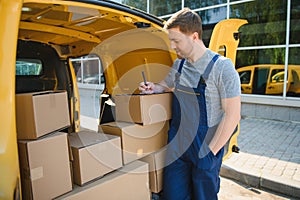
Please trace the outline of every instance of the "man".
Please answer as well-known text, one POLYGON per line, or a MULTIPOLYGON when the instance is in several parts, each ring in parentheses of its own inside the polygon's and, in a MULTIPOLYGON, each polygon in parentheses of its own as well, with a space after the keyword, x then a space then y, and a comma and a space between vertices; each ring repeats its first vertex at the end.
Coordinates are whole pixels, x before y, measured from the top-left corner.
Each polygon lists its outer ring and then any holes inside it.
POLYGON ((162 82, 155 84, 151 82, 141 83, 139 88, 142 93, 147 94, 169 91, 173 91, 172 118, 168 135, 168 143, 166 159, 166 165, 164 172, 163 199, 170 200, 210 200, 217 199, 220 185, 219 173, 223 155, 224 146, 229 139, 240 119, 240 82, 239 77, 230 59, 224 57, 217 54, 206 48, 202 40, 202 22, 200 16, 196 13, 187 8, 185 8, 172 16, 167 22, 164 27, 168 33, 171 48, 175 50, 179 58, 174 63, 171 71, 167 77, 162 82))

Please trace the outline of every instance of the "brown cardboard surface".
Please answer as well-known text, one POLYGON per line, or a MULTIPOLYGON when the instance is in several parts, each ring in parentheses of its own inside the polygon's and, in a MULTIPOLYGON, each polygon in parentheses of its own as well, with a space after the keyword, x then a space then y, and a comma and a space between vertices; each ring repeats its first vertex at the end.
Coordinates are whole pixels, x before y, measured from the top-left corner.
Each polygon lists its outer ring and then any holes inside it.
POLYGON ((122 167, 122 154, 120 137, 117 136, 89 131, 79 131, 81 132, 69 134, 69 139, 72 151, 73 157, 73 164, 72 162, 74 178, 74 183, 81 185, 86 183, 92 180, 102 176, 118 168, 122 167))
POLYGON ((150 188, 151 192, 158 193, 162 191, 163 185, 163 171, 165 160, 166 151, 165 153, 166 148, 164 148, 160 150, 149 155, 145 157, 140 159, 140 160, 149 164, 149 178, 150 188))
POLYGON ((58 132, 36 140, 19 140, 18 142, 20 163, 21 178, 23 199, 51 199, 63 194, 72 190, 72 184, 70 168, 67 135, 68 134, 58 132))
POLYGON ((154 124, 142 126, 142 125, 123 122, 112 122, 103 124, 99 126, 99 132, 103 132, 109 134, 120 136, 121 138, 123 157, 123 163, 126 164, 130 162, 138 159, 150 154, 151 153, 157 151, 166 145, 167 141, 167 134, 169 126, 169 122, 167 121, 165 122, 161 122, 154 124))
POLYGON ((16 94, 16 112, 17 134, 18 139, 36 139, 44 135, 61 129, 70 125, 69 109, 68 106, 67 92, 63 91, 56 91, 58 92, 50 91, 42 92, 28 93, 16 94))
POLYGON ((171 109, 172 93, 163 93, 159 94, 143 95, 144 94, 136 95, 115 95, 116 113, 116 121, 123 121, 128 122, 139 123, 145 125, 147 125, 165 121, 171 119, 171 109))
POLYGON ((77 200, 96 200, 100 199, 107 200, 150 200, 151 197, 149 189, 148 164, 140 161, 136 161, 129 164, 122 167, 122 168, 110 173, 99 179, 91 182, 81 187, 77 186, 70 192, 62 196, 56 199, 77 200))

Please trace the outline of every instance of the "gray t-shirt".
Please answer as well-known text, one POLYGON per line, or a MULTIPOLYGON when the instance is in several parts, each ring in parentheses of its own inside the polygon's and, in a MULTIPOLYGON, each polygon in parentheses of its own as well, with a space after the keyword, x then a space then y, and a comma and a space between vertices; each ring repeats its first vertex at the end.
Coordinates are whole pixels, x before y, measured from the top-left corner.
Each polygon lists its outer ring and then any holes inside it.
MULTIPOLYGON (((220 56, 214 65, 212 69, 206 82, 207 86, 205 92, 208 120, 208 126, 211 127, 217 125, 221 121, 224 111, 222 110, 221 99, 235 97, 241 95, 240 86, 240 80, 237 72, 231 60, 225 57, 220 56)), ((186 60, 183 66, 179 82, 182 85, 188 87, 196 88, 200 79, 200 77, 204 72, 208 64, 216 53, 208 49, 207 49, 203 56, 199 59, 193 64, 186 60)), ((168 75, 165 79, 167 86, 171 88, 174 88, 175 75, 179 67, 181 59, 177 59, 173 64, 172 69, 168 75)))

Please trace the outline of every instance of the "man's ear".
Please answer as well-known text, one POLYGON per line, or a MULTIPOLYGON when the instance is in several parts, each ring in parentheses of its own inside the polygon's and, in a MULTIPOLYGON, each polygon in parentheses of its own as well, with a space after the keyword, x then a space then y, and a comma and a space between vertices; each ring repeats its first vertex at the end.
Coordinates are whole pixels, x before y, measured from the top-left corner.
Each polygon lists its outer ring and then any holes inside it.
POLYGON ((199 38, 199 36, 197 32, 194 32, 192 36, 193 40, 198 40, 199 38))

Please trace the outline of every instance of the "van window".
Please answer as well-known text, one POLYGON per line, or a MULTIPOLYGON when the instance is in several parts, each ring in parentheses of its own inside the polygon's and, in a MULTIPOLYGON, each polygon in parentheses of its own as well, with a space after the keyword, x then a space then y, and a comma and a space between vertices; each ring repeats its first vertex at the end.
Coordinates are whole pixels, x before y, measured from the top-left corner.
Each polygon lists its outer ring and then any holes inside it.
POLYGON ((16 75, 27 76, 37 76, 42 75, 42 69, 43 69, 41 60, 35 59, 17 59, 16 64, 16 75))
POLYGON ((254 72, 253 85, 253 89, 252 93, 255 94, 265 94, 266 86, 269 73, 270 69, 268 68, 256 68, 254 72))
POLYGON ((292 78, 293 82, 299 82, 299 77, 298 73, 294 70, 292 70, 292 74, 293 80, 292 78))
POLYGON ((239 72, 239 73, 241 84, 249 84, 250 83, 251 71, 249 70, 241 72, 239 72))
POLYGON ((274 83, 279 82, 284 82, 284 69, 275 69, 273 70, 272 70, 271 74, 271 78, 270 82, 274 83))
POLYGON ((76 75, 77 79, 77 82, 81 84, 94 84, 99 85, 103 83, 104 83, 104 79, 102 69, 101 62, 99 58, 99 57, 94 56, 90 57, 86 56, 88 57, 82 57, 74 59, 72 59, 72 64, 75 70, 76 75))

